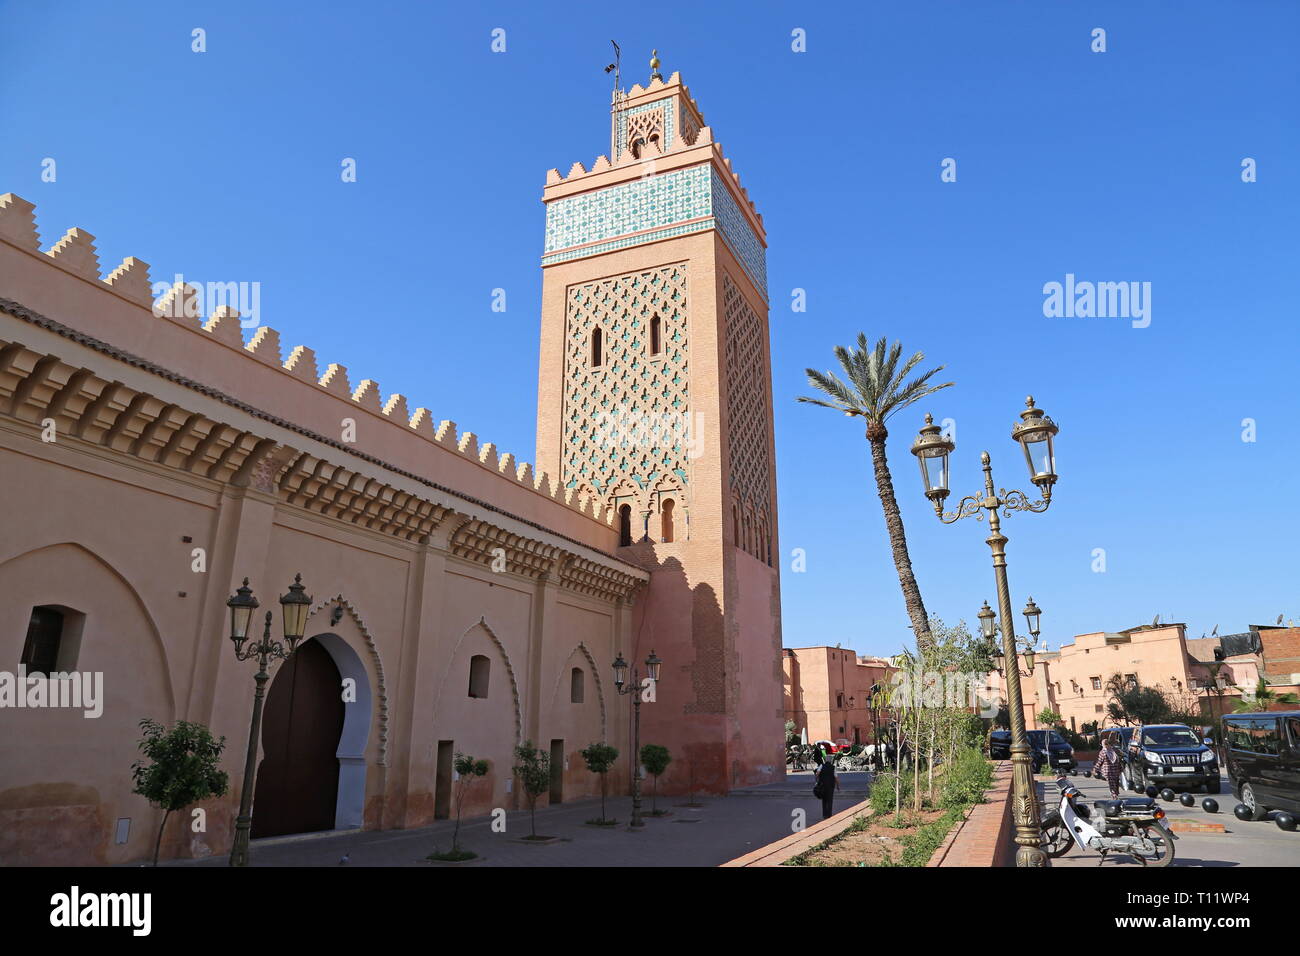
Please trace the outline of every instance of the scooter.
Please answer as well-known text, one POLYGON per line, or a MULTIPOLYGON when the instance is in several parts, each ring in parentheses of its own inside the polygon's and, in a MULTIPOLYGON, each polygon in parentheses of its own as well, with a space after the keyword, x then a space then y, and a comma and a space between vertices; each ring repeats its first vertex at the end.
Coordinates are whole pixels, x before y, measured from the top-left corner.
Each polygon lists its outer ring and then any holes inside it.
POLYGON ((1173 862, 1177 837, 1162 824, 1165 814, 1150 797, 1095 801, 1091 809, 1080 801, 1081 791, 1062 776, 1056 783, 1061 796, 1059 806, 1046 810, 1041 823, 1045 851, 1050 858, 1061 857, 1076 843, 1081 850, 1099 852, 1101 865, 1110 851, 1126 853, 1142 866, 1166 867, 1173 862))

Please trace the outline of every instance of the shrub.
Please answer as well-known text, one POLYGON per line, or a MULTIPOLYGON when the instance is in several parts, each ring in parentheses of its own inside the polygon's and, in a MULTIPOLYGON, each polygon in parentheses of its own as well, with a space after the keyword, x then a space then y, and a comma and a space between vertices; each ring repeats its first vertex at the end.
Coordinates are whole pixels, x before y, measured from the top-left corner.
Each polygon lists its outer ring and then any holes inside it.
POLYGON ((672 759, 671 755, 667 747, 655 744, 644 744, 641 749, 640 755, 642 764, 647 772, 654 777, 654 782, 652 794, 652 806, 651 815, 659 815, 657 808, 657 782, 661 774, 665 772, 672 759))
POLYGON ((993 766, 978 749, 968 747, 959 751, 945 773, 940 796, 940 805, 946 808, 953 808, 976 802, 982 802, 983 794, 992 784, 993 766))
POLYGON ((960 746, 978 749, 984 744, 986 733, 983 719, 973 714, 964 714, 958 727, 957 738, 960 746))
POLYGON ((520 780, 530 811, 531 839, 537 839, 535 824, 535 811, 537 799, 550 788, 550 753, 534 747, 531 740, 525 740, 522 745, 517 745, 514 749, 515 764, 512 771, 520 780))
POLYGON ((900 774, 895 770, 886 769, 876 774, 871 785, 870 800, 873 812, 878 815, 893 813, 899 808, 895 806, 896 786, 901 785, 898 796, 902 805, 907 805, 912 799, 912 779, 909 773, 900 774))
MULTIPOLYGON (((599 775, 601 788, 601 815, 598 822, 602 825, 606 824, 605 808, 606 786, 606 775, 611 768, 619 753, 617 749, 610 745, 598 742, 594 742, 580 752, 589 770, 599 775)), ((637 768, 633 768, 634 774, 637 768)))
POLYGON ((226 795, 229 775, 218 768, 226 737, 215 739, 204 724, 179 720, 171 730, 153 719, 147 718, 139 722, 144 734, 138 746, 150 763, 137 762, 132 765, 133 792, 144 797, 152 805, 164 811, 155 844, 153 865, 157 866, 162 836, 169 816, 199 801, 226 795))
POLYGON ((914 833, 904 837, 902 841, 904 849, 897 861, 882 862, 881 866, 914 867, 925 867, 954 824, 961 818, 962 812, 960 808, 952 808, 936 820, 917 829, 914 833))

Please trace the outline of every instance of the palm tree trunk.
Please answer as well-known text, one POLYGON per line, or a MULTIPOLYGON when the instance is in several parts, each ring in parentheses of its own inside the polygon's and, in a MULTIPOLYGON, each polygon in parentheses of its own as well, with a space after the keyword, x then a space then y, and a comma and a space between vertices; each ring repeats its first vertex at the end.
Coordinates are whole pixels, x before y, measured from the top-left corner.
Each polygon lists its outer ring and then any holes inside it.
POLYGON ((933 643, 924 604, 912 568, 903 524, 895 496, 887 460, 885 442, 887 432, 884 426, 873 423, 867 430, 871 449, 875 476, 895 564, 910 621, 917 639, 918 650, 923 654, 930 650, 933 643))

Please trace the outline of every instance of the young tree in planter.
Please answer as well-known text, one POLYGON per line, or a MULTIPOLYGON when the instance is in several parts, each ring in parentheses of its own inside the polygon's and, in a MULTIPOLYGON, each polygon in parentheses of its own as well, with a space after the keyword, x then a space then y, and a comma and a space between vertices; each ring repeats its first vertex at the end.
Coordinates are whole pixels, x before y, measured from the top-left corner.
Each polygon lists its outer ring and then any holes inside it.
POLYGON ((538 839, 535 827, 535 808, 538 797, 550 790, 550 754, 534 747, 531 740, 527 740, 514 748, 515 762, 513 772, 519 779, 529 804, 531 829, 530 839, 538 839))
POLYGON ((661 812, 657 811, 657 782, 661 774, 665 772, 672 758, 668 749, 662 745, 646 744, 641 749, 640 759, 647 772, 654 777, 654 783, 652 791, 652 816, 659 816, 661 812))
POLYGON ((160 722, 147 718, 140 722, 144 735, 138 747, 150 763, 135 762, 132 767, 132 776, 135 784, 133 792, 146 798, 150 804, 163 810, 164 814, 156 839, 153 865, 157 866, 163 833, 170 814, 205 799, 224 796, 228 788, 228 774, 218 768, 226 737, 214 739, 207 726, 180 720, 169 732, 160 722))
MULTIPOLYGON (((601 816, 599 821, 601 825, 611 824, 615 822, 606 819, 605 812, 606 784, 606 774, 611 768, 618 755, 618 750, 610 745, 602 743, 593 743, 580 752, 587 766, 588 770, 600 776, 601 794, 601 816)), ((637 768, 633 768, 634 774, 637 768)))
POLYGON ((1059 724, 1063 723, 1063 719, 1059 712, 1050 708, 1044 708, 1037 716, 1038 722, 1045 725, 1049 728, 1054 728, 1059 724))
POLYGON ((475 779, 485 776, 490 768, 487 760, 477 760, 472 756, 456 752, 454 756, 453 767, 459 778, 457 782, 455 796, 455 808, 456 816, 451 849, 451 855, 456 858, 461 852, 458 842, 458 837, 464 803, 470 787, 475 779))

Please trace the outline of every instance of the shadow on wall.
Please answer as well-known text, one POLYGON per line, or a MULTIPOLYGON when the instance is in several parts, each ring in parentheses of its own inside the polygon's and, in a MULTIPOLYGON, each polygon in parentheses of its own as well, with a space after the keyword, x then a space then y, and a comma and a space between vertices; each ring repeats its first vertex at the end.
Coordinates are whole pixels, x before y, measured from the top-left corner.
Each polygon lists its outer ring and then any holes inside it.
MULTIPOLYGON (((652 574, 648 589, 636 601, 632 623, 633 647, 623 655, 644 673, 643 662, 652 649, 664 662, 654 701, 642 703, 642 744, 657 743, 668 746, 673 760, 658 783, 659 794, 677 795, 695 792, 724 793, 731 787, 733 773, 726 744, 732 735, 734 702, 738 694, 735 652, 728 647, 723 613, 714 588, 703 582, 692 587, 680 560, 672 556, 658 557, 656 545, 644 540, 633 551, 652 574)), ((631 719, 627 739, 620 748, 632 753, 631 719)), ((623 699, 623 705, 631 708, 630 697, 623 699)))

